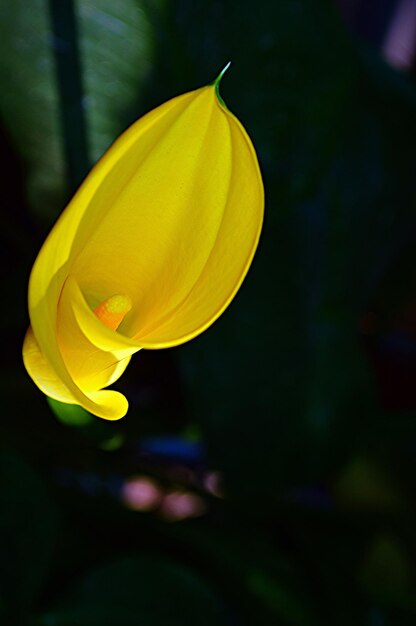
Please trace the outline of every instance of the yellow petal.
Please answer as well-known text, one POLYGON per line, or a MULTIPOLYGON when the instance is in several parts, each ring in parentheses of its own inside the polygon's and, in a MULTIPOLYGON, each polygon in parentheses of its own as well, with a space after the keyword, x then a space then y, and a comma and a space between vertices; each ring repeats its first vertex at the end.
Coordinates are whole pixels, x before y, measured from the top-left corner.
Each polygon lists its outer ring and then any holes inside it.
MULTIPOLYGON (((25 336, 23 352, 25 367, 35 381, 38 387, 47 395, 63 403, 77 404, 75 397, 70 395, 67 389, 54 371, 45 359, 40 350, 31 328, 29 328, 25 336)), ((128 357, 115 363, 111 370, 102 371, 100 374, 102 379, 95 388, 107 386, 114 382, 119 378, 126 368, 129 362, 130 358, 128 357)))
MULTIPOLYGON (((87 394, 103 388, 115 381, 125 369, 133 352, 123 353, 107 350, 99 350, 82 331, 75 316, 72 295, 70 289, 71 277, 68 277, 61 294, 58 306, 57 325, 57 335, 59 347, 66 367, 72 379, 83 393, 87 394)), ((96 319, 101 330, 103 323, 91 312, 96 319)), ((109 327, 109 332, 116 335, 109 327)), ((139 348, 135 347, 134 352, 139 348)))
MULTIPOLYGON (((50 281, 45 297, 39 301, 36 308, 30 308, 30 289, 36 288, 35 267, 32 272, 29 290, 29 307, 32 323, 32 329, 26 336, 26 340, 23 346, 23 359, 28 372, 34 381, 42 391, 53 398, 66 402, 79 404, 92 413, 100 417, 110 420, 119 419, 125 415, 128 409, 128 403, 125 397, 119 392, 103 390, 97 385, 93 391, 82 390, 78 384, 76 372, 68 370, 75 365, 71 360, 71 352, 67 352, 64 345, 59 345, 62 338, 62 329, 66 321, 75 331, 71 341, 75 348, 81 340, 79 331, 71 315, 67 315, 68 308, 62 287, 65 283, 61 275, 66 271, 64 266, 50 281), (36 342, 31 340, 32 331, 36 342), (68 363, 64 362, 67 357, 68 363)), ((127 362, 120 364, 113 359, 112 364, 113 370, 109 371, 107 384, 114 382, 125 368, 127 362)), ((98 374, 95 365, 90 375, 98 374)), ((39 277, 39 281, 46 278, 46 274, 39 277)), ((83 358, 87 358, 89 354, 83 354, 83 358)), ((81 363, 75 363, 76 368, 81 363)), ((90 349, 95 350, 93 345, 90 349)))
POLYGON ((134 315, 128 316, 122 327, 123 333, 138 340, 144 347, 164 347, 178 344, 198 334, 218 317, 235 294, 251 262, 260 232, 263 208, 263 188, 255 154, 250 141, 238 120, 219 103, 213 87, 207 87, 173 101, 171 106, 178 111, 157 141, 153 141, 153 129, 137 124, 136 144, 122 155, 104 181, 97 201, 103 203, 123 176, 125 182, 101 221, 94 229, 76 260, 72 270, 84 295, 93 303, 116 291, 128 294, 134 303, 134 315), (152 141, 152 150, 146 150, 147 143, 152 141))
POLYGON ((45 394, 58 401, 71 404, 76 403, 75 399, 68 391, 68 390, 59 378, 54 370, 50 366, 41 352, 32 330, 30 326, 24 339, 23 350, 23 358, 26 369, 35 381, 37 385, 45 394))
POLYGON ((92 171, 57 223, 43 246, 32 271, 29 288, 29 309, 33 333, 25 343, 25 363, 31 376, 44 392, 63 401, 79 403, 94 414, 110 419, 120 418, 127 411, 127 401, 120 393, 102 390, 120 375, 132 354, 142 348, 163 348, 187 341, 207 328, 222 312, 233 298, 250 266, 258 241, 262 223, 264 198, 261 177, 254 149, 244 128, 219 100, 214 85, 172 99, 136 122, 115 143, 92 171), (109 311, 108 306, 115 294, 121 294, 123 312, 109 311))

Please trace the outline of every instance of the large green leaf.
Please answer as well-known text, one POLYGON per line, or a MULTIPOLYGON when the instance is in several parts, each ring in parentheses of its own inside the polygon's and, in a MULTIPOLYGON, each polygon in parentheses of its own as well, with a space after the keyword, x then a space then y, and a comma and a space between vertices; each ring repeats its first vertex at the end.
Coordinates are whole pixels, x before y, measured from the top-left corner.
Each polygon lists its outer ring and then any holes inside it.
MULTIPOLYGON (((17 0, 11 3, 3 2, 0 7, 0 83, 2 87, 0 102, 0 114, 27 166, 29 200, 38 215, 49 220, 55 218, 68 195, 62 139, 60 102, 54 56, 54 47, 65 46, 67 42, 54 39, 49 16, 49 2, 45 0, 34 0, 29 4, 23 0, 17 0)), ((145 7, 158 11, 163 5, 163 0, 148 3, 132 0, 116 3, 109 0, 79 0, 76 2, 81 68, 85 95, 82 102, 87 124, 87 138, 90 148, 89 161, 93 163, 139 111, 136 106, 151 68, 154 54, 154 38, 152 26, 145 7)), ((85 155, 80 155, 80 160, 85 161, 85 155)), ((79 130, 75 128, 70 131, 75 133, 79 130)))

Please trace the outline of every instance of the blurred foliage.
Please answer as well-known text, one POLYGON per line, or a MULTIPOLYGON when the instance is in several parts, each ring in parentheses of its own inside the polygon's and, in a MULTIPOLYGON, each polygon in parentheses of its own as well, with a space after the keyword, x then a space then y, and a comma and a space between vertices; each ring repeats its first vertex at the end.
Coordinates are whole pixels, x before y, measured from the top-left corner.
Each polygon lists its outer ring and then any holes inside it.
POLYGON ((0 457, 0 479, 2 499, 2 513, 0 521, 0 535, 2 562, 0 585, 1 608, 11 623, 20 623, 39 592, 49 569, 56 539, 56 512, 43 484, 37 475, 17 456, 3 452, 0 457))
POLYGON ((0 383, 3 413, 0 540, 3 569, 0 579, 0 615, 4 623, 34 626, 112 624, 212 624, 273 626, 407 626, 416 620, 416 510, 413 497, 416 487, 416 299, 415 227, 416 87, 413 78, 390 68, 377 52, 348 31, 335 5, 328 0, 286 0, 254 6, 246 0, 237 3, 147 0, 80 0, 74 3, 83 94, 78 113, 85 118, 87 154, 79 154, 79 168, 95 161, 122 129, 141 114, 173 96, 208 83, 230 59, 233 64, 222 84, 223 99, 247 128, 258 151, 266 187, 266 218, 260 246, 250 273, 234 303, 213 327, 190 344, 170 351, 139 353, 117 385, 128 395, 132 409, 122 422, 106 424, 72 407, 46 402, 24 373, 19 350, 27 324, 25 294, 30 267, 42 241, 72 192, 63 120, 66 103, 61 96, 57 61, 66 41, 56 40, 50 17, 51 0, 0 4, 0 79, 1 151, 4 179, 1 280, 4 299, 0 320, 4 333, 0 383), (135 475, 147 476, 160 492, 153 507, 126 506, 122 485, 135 475), (205 511, 172 523, 163 506, 163 498, 178 491, 199 498, 205 511), (154 447, 155 438, 170 445, 154 447))
MULTIPOLYGON (((28 168, 28 201, 39 217, 51 219, 57 216, 57 207, 62 205, 68 194, 65 166, 65 155, 59 110, 60 102, 54 58, 56 51, 65 53, 70 45, 63 32, 59 39, 53 31, 49 17, 49 5, 54 4, 46 0, 34 0, 29 11, 25 0, 17 0, 13 3, 1 3, 0 8, 1 35, 0 54, 5 61, 0 65, 3 96, 0 101, 0 112, 28 168)), ((154 37, 145 5, 132 0, 124 0, 120 3, 102 0, 83 0, 78 3, 77 22, 79 37, 78 47, 82 58, 82 83, 84 91, 82 106, 86 116, 88 155, 79 155, 79 162, 94 163, 131 120, 131 111, 151 70, 155 46, 154 37)), ((162 8, 163 1, 154 0, 154 10, 162 8)), ((57 4, 59 11, 65 12, 65 1, 57 4)))
POLYGON ((110 626, 116 624, 123 626, 135 625, 141 623, 151 626, 168 623, 174 625, 198 623, 202 626, 214 624, 226 624, 221 603, 209 586, 194 573, 184 567, 161 558, 137 557, 117 561, 89 574, 59 605, 39 621, 46 626, 70 624, 110 626))

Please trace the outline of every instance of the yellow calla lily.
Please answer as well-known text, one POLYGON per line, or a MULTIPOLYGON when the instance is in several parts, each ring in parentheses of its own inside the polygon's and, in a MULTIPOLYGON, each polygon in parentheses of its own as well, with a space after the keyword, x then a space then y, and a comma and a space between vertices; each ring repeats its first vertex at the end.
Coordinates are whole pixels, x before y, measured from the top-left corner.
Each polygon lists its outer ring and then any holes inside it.
POLYGON ((133 354, 142 348, 155 349, 176 346, 200 334, 218 318, 233 298, 247 273, 257 246, 263 218, 264 196, 261 176, 254 148, 242 125, 223 103, 218 94, 218 79, 214 84, 174 98, 139 119, 114 143, 92 170, 48 236, 34 264, 29 283, 29 310, 31 325, 24 340, 23 359, 29 375, 44 393, 61 402, 78 404, 99 417, 114 420, 124 416, 128 408, 127 400, 120 392, 104 389, 120 377, 133 354))

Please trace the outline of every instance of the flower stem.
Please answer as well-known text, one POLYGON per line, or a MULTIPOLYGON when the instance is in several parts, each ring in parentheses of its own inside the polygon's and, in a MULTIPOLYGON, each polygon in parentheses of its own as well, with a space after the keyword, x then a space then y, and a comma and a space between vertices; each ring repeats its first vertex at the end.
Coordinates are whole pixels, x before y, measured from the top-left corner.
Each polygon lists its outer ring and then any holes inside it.
POLYGON ((74 192, 90 169, 87 140, 82 81, 81 64, 78 44, 76 15, 73 0, 49 0, 49 9, 52 34, 52 43, 55 59, 56 73, 59 96, 61 123, 63 138, 64 153, 71 192, 74 192))

